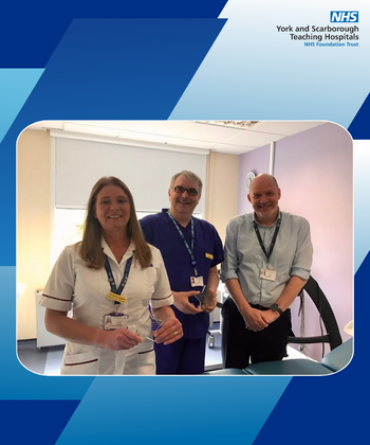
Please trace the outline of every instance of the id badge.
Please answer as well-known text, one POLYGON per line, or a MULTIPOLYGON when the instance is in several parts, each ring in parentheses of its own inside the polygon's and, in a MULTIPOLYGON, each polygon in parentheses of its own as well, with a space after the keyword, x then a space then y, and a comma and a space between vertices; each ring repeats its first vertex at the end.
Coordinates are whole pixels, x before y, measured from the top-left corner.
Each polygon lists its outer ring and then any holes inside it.
POLYGON ((260 279, 274 282, 276 280, 276 276, 277 272, 276 271, 271 269, 267 269, 263 268, 260 273, 260 279))
POLYGON ((107 314, 104 318, 104 330, 113 330, 121 328, 125 328, 127 329, 129 321, 129 317, 126 315, 122 313, 109 313, 111 314, 107 314))
POLYGON ((190 279, 191 287, 193 287, 204 286, 203 279, 203 277, 201 276, 194 277, 193 275, 190 279))

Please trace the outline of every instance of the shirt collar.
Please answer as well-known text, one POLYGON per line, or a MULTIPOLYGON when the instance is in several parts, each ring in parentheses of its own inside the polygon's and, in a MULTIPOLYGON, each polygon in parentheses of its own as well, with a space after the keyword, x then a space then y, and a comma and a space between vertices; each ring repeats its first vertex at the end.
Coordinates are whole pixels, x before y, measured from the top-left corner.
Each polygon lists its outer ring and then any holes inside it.
POLYGON ((279 210, 278 216, 272 225, 268 227, 264 226, 257 221, 255 217, 255 212, 252 213, 252 221, 254 221, 258 226, 263 228, 265 229, 269 229, 276 226, 276 224, 279 218, 281 220, 282 213, 281 212, 279 208, 279 210))

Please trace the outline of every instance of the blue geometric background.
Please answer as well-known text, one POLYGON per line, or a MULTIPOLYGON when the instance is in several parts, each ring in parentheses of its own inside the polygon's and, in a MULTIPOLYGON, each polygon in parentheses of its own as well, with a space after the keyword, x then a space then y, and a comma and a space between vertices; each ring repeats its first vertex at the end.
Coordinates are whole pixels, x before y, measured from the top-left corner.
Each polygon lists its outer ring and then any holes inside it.
MULTIPOLYGON (((190 118, 189 113, 199 119, 209 119, 213 111, 199 95, 202 115, 197 114, 197 101, 187 98, 182 108, 184 94, 217 41, 221 42, 225 26, 234 26, 225 19, 217 19, 227 1, 114 1, 68 1, 53 7, 48 1, 4 3, 0 20, 0 52, 0 179, 2 186, 2 216, 3 242, 0 251, 0 295, 4 319, 0 326, 3 354, 0 376, 1 441, 5 443, 33 442, 42 444, 105 443, 111 440, 132 444, 263 444, 275 441, 287 443, 347 443, 365 435, 366 420, 359 398, 366 400, 369 386, 366 379, 365 340, 357 333, 363 330, 365 313, 356 311, 356 353, 348 368, 333 376, 319 377, 212 377, 49 377, 32 374, 21 366, 16 356, 15 301, 16 263, 16 143, 18 135, 28 125, 39 120, 104 120, 190 118)), ((370 91, 370 77, 367 72, 366 94, 349 128, 354 138, 369 139, 370 91)), ((366 278, 370 260, 368 255, 355 276, 356 301, 367 298, 366 278)), ((224 90, 221 82, 213 83, 212 72, 207 73, 207 89, 213 88, 215 97, 224 90)), ((245 56, 238 48, 230 48, 230 57, 236 60, 245 56)), ((312 103, 320 104, 320 93, 312 91, 312 103)), ((227 109, 238 99, 236 95, 228 98, 227 109)), ((219 118, 242 119, 252 116, 228 116, 219 118)), ((274 120, 282 119, 278 112, 274 112, 274 120)), ((248 104, 250 110, 257 104, 251 100, 248 104)), ((246 86, 241 82, 238 87, 241 92, 246 86)), ((332 120, 331 112, 327 112, 326 120, 332 120)), ((333 116, 337 116, 337 106, 333 107, 333 116)))

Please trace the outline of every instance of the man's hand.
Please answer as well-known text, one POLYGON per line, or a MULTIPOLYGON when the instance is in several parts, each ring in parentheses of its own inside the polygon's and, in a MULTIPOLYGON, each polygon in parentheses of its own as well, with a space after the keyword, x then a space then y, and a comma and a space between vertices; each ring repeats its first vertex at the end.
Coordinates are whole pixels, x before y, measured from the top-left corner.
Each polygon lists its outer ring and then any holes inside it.
POLYGON ((217 291, 216 291, 210 289, 209 288, 204 300, 204 304, 201 306, 204 310, 204 311, 209 313, 213 311, 215 308, 217 304, 217 291))
POLYGON ((262 316, 265 322, 269 324, 270 324, 277 320, 277 319, 280 316, 278 312, 270 310, 264 311, 262 312, 262 316))
POLYGON ((268 323, 265 320, 263 316, 264 312, 254 308, 249 308, 248 312, 244 310, 245 311, 241 312, 243 317, 246 324, 246 329, 248 329, 255 332, 261 331, 267 327, 268 327, 268 323))
POLYGON ((186 314, 194 315, 203 312, 203 310, 200 306, 196 308, 194 304, 189 302, 189 297, 197 295, 201 292, 197 291, 187 291, 185 292, 172 292, 172 294, 174 298, 174 304, 177 309, 186 314))

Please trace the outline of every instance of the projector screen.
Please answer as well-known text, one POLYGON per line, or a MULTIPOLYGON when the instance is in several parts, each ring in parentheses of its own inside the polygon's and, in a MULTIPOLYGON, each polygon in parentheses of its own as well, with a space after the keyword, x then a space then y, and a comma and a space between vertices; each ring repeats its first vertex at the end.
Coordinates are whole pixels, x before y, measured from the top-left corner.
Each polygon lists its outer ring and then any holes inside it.
POLYGON ((168 208, 168 187, 171 178, 174 174, 183 170, 189 170, 197 174, 203 180, 203 191, 202 198, 196 209, 196 213, 203 213, 205 198, 205 188, 207 161, 207 155, 154 149, 83 140, 55 137, 53 141, 55 145, 55 198, 56 208, 77 209, 85 209, 93 185, 103 176, 115 176, 122 180, 130 189, 134 198, 136 210, 140 212, 158 212, 163 208, 168 208))

